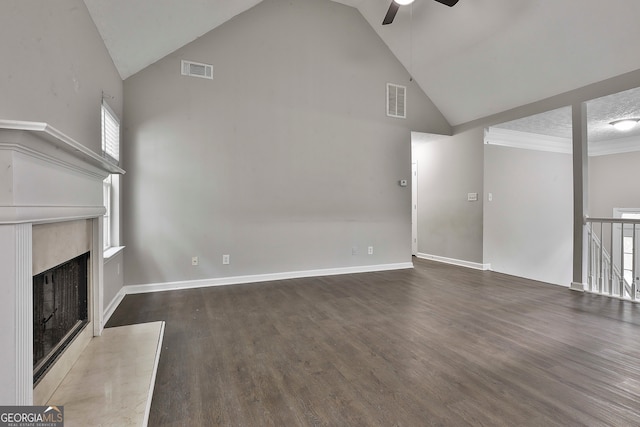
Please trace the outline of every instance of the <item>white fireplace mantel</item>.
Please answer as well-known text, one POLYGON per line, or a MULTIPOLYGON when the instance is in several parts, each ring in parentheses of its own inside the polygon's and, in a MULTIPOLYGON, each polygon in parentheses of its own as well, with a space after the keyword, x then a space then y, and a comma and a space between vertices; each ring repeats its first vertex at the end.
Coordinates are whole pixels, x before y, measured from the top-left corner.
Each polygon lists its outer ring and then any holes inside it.
POLYGON ((0 340, 3 344, 0 357, 0 405, 33 405, 33 365, 32 238, 32 226, 39 224, 85 219, 92 221, 91 243, 90 318, 92 335, 99 335, 102 330, 102 293, 103 271, 102 242, 103 190, 102 181, 110 174, 124 174, 123 170, 61 132, 45 123, 7 120, 0 120, 0 293, 0 320, 3 326, 0 330, 0 340))
POLYGON ((123 170, 46 123, 18 121, 0 120, 0 201, 0 224, 31 223, 38 223, 94 217, 104 214, 101 182, 110 174, 124 174, 123 170))

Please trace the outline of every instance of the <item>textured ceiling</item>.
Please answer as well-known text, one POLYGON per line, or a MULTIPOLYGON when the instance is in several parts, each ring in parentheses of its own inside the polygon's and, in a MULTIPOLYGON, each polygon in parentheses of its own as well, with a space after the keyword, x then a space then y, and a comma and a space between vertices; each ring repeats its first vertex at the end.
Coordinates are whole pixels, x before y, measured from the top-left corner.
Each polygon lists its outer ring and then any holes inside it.
MULTIPOLYGON (((630 131, 623 132, 617 130, 609 123, 613 121, 628 118, 640 118, 640 87, 589 101, 587 105, 588 133, 588 140, 595 142, 640 135, 640 125, 630 131)), ((572 138, 571 110, 570 106, 497 125, 493 127, 565 138, 572 138)))
MULTIPOLYGON (((381 22, 391 0, 333 0, 339 3, 356 7, 453 126, 536 101, 640 68, 640 55, 628 54, 629 43, 640 39, 640 0, 615 0, 609 3, 598 0, 461 0, 453 9, 431 0, 417 0, 410 6, 402 7, 392 25, 382 26, 381 22)), ((126 78, 261 1, 257 0, 84 0, 122 77, 126 78)), ((304 1, 300 0, 264 0, 269 1, 304 1)))

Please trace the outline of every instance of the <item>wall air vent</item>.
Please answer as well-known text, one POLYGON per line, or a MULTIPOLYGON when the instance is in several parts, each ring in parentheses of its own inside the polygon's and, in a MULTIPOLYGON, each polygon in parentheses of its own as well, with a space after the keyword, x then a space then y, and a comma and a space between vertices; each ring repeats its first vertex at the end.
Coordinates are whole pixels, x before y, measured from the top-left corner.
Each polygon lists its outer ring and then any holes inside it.
POLYGON ((406 118, 406 87, 394 84, 387 83, 387 116, 397 118, 406 118))
POLYGON ((212 65, 183 60, 181 62, 181 74, 187 76, 204 78, 209 79, 213 79, 212 73, 213 69, 212 65))

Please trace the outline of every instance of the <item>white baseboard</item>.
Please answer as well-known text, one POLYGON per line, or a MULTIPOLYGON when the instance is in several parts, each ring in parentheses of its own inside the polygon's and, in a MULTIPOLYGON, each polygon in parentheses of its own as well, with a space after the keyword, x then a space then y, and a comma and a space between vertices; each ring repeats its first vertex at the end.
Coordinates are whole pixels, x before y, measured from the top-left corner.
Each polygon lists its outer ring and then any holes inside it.
POLYGON ((570 286, 570 289, 574 291, 583 292, 585 292, 586 287, 583 283, 577 282, 572 282, 570 286))
POLYGON ((273 281, 280 280, 348 274, 406 269, 414 268, 412 262, 403 263, 385 264, 348 267, 277 273, 252 275, 238 276, 219 278, 185 281, 138 285, 128 285, 123 287, 124 294, 131 294, 155 292, 173 290, 189 289, 205 287, 221 286, 273 281))
POLYGON ((491 264, 485 264, 472 262, 468 261, 449 258, 440 256, 421 253, 415 255, 419 258, 424 259, 431 260, 454 265, 475 269, 484 271, 491 270, 491 264))
POLYGON ((104 310, 103 315, 103 326, 107 323, 117 307, 126 295, 125 291, 123 286, 109 304, 104 310))

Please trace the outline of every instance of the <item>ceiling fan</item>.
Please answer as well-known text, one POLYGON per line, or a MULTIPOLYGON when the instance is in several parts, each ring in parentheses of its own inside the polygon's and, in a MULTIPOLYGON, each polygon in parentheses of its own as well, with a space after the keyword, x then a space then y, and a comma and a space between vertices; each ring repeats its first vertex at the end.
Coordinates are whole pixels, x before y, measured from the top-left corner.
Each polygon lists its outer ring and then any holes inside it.
MULTIPOLYGON (((393 0, 391 4, 383 21, 382 25, 387 25, 392 23, 400 7, 401 6, 411 4, 414 0, 393 0)), ((459 0, 434 0, 440 3, 446 5, 450 7, 454 6, 459 0)))

